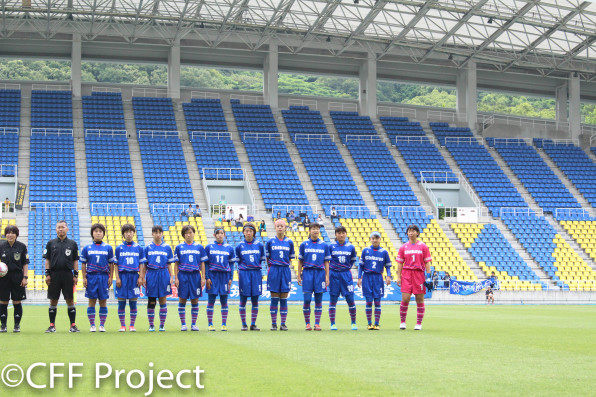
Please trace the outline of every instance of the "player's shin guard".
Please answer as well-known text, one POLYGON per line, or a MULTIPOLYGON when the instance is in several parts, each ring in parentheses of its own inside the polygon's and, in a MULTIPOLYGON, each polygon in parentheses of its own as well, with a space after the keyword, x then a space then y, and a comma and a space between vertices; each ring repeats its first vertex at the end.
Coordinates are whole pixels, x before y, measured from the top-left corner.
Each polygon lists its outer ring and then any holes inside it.
POLYGON ((76 308, 74 305, 68 307, 68 315, 70 322, 71 325, 76 323, 76 308))
POLYGON ((320 324, 321 314, 322 316, 323 308, 322 303, 323 293, 315 293, 315 323, 316 325, 320 324))
MULTIPOLYGON (((270 310, 272 325, 277 325, 278 304, 281 298, 277 297, 272 297, 271 299, 270 310)), ((284 323, 282 318, 282 324, 284 323)))
POLYGON ((311 293, 304 293, 303 296, 304 296, 303 309, 303 313, 305 321, 306 324, 310 324, 311 306, 312 297, 311 293))
POLYGON ((196 325, 197 320, 199 312, 199 303, 193 304, 195 303, 191 303, 191 311, 192 325, 196 325))
MULTIPOLYGON (((131 300, 129 301, 130 313, 130 326, 134 328, 136 320, 137 314, 137 301, 135 300, 131 300)), ((124 308, 125 306, 125 300, 124 302, 124 308)), ((124 321, 124 320, 125 319, 121 320, 124 321)))
POLYGON ((186 325, 186 310, 185 312, 186 303, 179 302, 178 305, 178 312, 182 327, 186 325))
POLYGON ((336 305, 338 300, 338 296, 330 296, 329 311, 329 317, 331 325, 335 324, 336 312, 336 305))
POLYGON ((20 303, 18 304, 13 304, 14 310, 14 321, 15 327, 20 325, 23 313, 22 304, 20 303))
POLYGON ((208 299, 207 310, 206 308, 208 323, 209 325, 213 325, 213 318, 215 301, 217 297, 217 295, 211 294, 208 295, 208 299))
POLYGON ((8 308, 8 304, 0 304, 0 324, 4 326, 6 326, 7 322, 8 308))
POLYGON ((166 321, 167 315, 167 303, 163 303, 165 304, 160 304, 159 316, 160 322, 160 327, 164 327, 166 321))
POLYGON ((371 325, 372 323, 372 301, 367 300, 366 303, 365 311, 368 323, 368 325, 371 325))
POLYGON ((349 309, 349 313, 351 321, 352 324, 356 323, 356 307, 355 302, 353 297, 349 298, 346 298, 346 301, 348 305, 349 309))
POLYGON ((108 308, 107 306, 105 307, 100 307, 99 310, 100 326, 104 326, 108 315, 108 308))
MULTIPOLYGON (((119 300, 118 303, 118 315, 120 322, 121 327, 125 327, 125 316, 126 304, 126 300, 119 300)), ((132 316, 132 307, 131 309, 131 318, 132 316)))
POLYGON ((409 305, 409 302, 403 302, 403 300, 400 304, 400 317, 401 323, 405 323, 406 321, 407 314, 409 305))
POLYGON ((57 307, 55 306, 50 305, 49 308, 48 312, 49 314, 49 320, 51 324, 55 324, 55 322, 57 311, 57 307))
POLYGON ((286 298, 281 298, 280 301, 280 308, 281 324, 284 325, 286 324, 286 320, 288 312, 288 299, 286 298))
POLYGON ((381 315, 381 300, 380 298, 374 300, 375 310, 375 325, 379 325, 379 323, 381 315))
POLYGON ((258 317, 259 303, 259 296, 252 296, 251 299, 252 306, 251 315, 251 325, 256 325, 257 315, 258 317))
POLYGON ((228 309, 228 295, 220 295, 221 312, 222 320, 222 325, 227 325, 228 309))
POLYGON ((95 323, 96 311, 95 307, 88 307, 87 310, 87 315, 91 326, 95 326, 95 323))
POLYGON ((241 295, 240 298, 239 308, 239 312, 241 320, 243 326, 246 326, 246 309, 247 297, 241 295))
POLYGON ((421 324, 425 313, 425 304, 423 303, 421 303, 417 305, 417 320, 416 324, 419 325, 421 324))
POLYGON ((149 301, 148 303, 147 310, 147 314, 150 327, 153 327, 154 325, 155 312, 156 302, 154 301, 149 301))

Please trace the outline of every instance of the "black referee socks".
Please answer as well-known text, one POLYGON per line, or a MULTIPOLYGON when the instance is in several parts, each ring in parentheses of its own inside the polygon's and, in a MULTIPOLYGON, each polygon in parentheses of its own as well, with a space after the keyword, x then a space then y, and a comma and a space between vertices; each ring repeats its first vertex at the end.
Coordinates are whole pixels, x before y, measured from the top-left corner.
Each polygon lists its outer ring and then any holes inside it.
POLYGON ((14 321, 15 327, 20 325, 21 320, 23 313, 23 311, 22 304, 18 303, 20 304, 13 304, 14 308, 14 321))
POLYGON ((7 320, 8 308, 8 304, 0 304, 0 324, 6 326, 7 320))
POLYGON ((76 323, 76 307, 74 306, 70 306, 72 307, 68 307, 68 314, 71 325, 76 323))
POLYGON ((51 324, 55 324, 55 322, 57 311, 57 307, 55 306, 50 305, 49 308, 49 319, 51 324))

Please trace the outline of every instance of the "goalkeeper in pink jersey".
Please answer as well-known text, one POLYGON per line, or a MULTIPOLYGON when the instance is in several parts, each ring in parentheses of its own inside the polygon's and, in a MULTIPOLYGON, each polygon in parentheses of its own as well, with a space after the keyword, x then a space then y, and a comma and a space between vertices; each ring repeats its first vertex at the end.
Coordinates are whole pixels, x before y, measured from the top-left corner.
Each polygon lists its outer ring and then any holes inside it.
POLYGON ((401 287, 402 299, 400 306, 400 329, 406 330, 406 318, 411 296, 414 293, 417 305, 417 321, 414 330, 422 330, 421 323, 425 313, 424 296, 426 289, 425 285, 431 285, 430 274, 430 263, 432 259, 430 253, 429 248, 422 242, 417 240, 420 233, 418 225, 409 225, 406 231, 409 241, 401 246, 399 250, 397 260, 398 264, 397 275, 397 284, 401 287))

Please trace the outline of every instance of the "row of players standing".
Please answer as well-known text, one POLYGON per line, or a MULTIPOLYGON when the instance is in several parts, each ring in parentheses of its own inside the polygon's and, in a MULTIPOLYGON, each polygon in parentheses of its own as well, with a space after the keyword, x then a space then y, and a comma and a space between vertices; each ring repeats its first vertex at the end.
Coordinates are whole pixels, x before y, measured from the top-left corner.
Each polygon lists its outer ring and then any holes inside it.
MULTIPOLYGON (((164 331, 167 312, 166 298, 171 292, 171 283, 177 285, 179 300, 178 309, 182 331, 187 330, 185 309, 187 300, 191 300, 192 330, 197 331, 198 301, 205 286, 208 295, 207 314, 210 331, 214 331, 213 312, 216 299, 220 298, 223 331, 227 330, 228 296, 231 287, 234 262, 238 262, 242 330, 257 330, 258 299, 262 292, 261 263, 269 264, 267 288, 271 295, 271 330, 278 330, 277 319, 278 306, 281 317, 280 330, 286 330, 287 301, 291 288, 290 261, 295 258, 294 243, 285 236, 286 225, 284 219, 275 222, 276 236, 264 245, 255 239, 256 229, 252 224, 246 224, 243 229, 245 240, 234 249, 224 242, 225 232, 220 228, 215 228, 215 242, 204 248, 194 241, 195 230, 189 224, 182 229, 182 236, 186 240, 173 251, 163 240, 163 229, 159 226, 152 227, 153 242, 144 249, 134 242, 135 226, 123 224, 122 231, 124 242, 114 250, 102 241, 105 235, 105 226, 95 223, 90 230, 94 242, 83 248, 80 257, 86 296, 90 300, 87 312, 92 332, 96 331, 95 320, 95 307, 98 299, 100 306, 100 332, 105 331, 104 325, 107 318, 107 300, 114 273, 116 277, 116 293, 121 332, 126 332, 125 314, 127 299, 130 307, 130 320, 129 331, 136 331, 137 300, 142 286, 146 288, 149 331, 154 331, 155 308, 159 300, 160 331, 164 331), (249 297, 252 303, 251 324, 249 329, 246 320, 246 304, 249 297)), ((353 330, 357 330, 353 280, 350 269, 357 261, 355 247, 348 242, 346 230, 342 225, 335 230, 336 242, 328 245, 319 238, 320 225, 314 223, 309 226, 309 239, 302 243, 299 250, 297 280, 302 287, 304 295, 303 312, 307 330, 320 330, 323 294, 329 286, 330 297, 329 314, 332 330, 336 330, 334 309, 341 294, 347 301, 353 330), (315 299, 315 325, 310 327, 311 305, 313 294, 315 299)), ((76 243, 66 237, 67 225, 62 221, 57 223, 58 238, 48 242, 44 255, 46 259, 46 280, 48 288, 50 326, 45 332, 55 332, 56 307, 61 292, 67 303, 72 332, 78 332, 75 322, 76 314, 72 291, 78 277, 78 253, 76 243)), ((427 246, 417 240, 419 229, 413 224, 407 231, 410 241, 399 249, 397 283, 401 288, 403 300, 400 306, 401 330, 406 328, 405 322, 411 294, 415 294, 418 307, 416 329, 420 329, 424 310, 425 274, 429 272, 431 258, 427 246)), ((366 300, 366 312, 369 330, 378 330, 381 313, 381 299, 384 294, 384 283, 391 284, 391 260, 387 251, 380 246, 380 233, 374 232, 370 235, 371 245, 362 251, 358 273, 358 283, 366 300), (375 323, 372 323, 372 302, 375 306, 375 323), (383 281, 383 269, 387 274, 383 281)))

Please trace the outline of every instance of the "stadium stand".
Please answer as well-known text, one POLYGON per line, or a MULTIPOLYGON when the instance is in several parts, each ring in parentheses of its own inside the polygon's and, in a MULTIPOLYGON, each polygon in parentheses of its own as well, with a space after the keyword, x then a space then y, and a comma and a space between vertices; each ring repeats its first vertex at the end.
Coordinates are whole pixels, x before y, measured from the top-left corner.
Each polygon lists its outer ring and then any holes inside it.
POLYGON ((435 145, 428 137, 422 136, 397 136, 393 141, 408 166, 416 178, 418 182, 422 182, 422 176, 421 172, 432 172, 425 175, 426 182, 449 183, 457 183, 459 179, 451 169, 435 145))
POLYGON ((451 225, 458 237, 488 278, 494 272, 502 290, 514 290, 523 286, 537 290, 547 287, 547 283, 540 282, 540 278, 535 273, 514 249, 495 224, 456 224, 451 225))
POLYGON ((143 130, 162 131, 176 131, 177 128, 173 106, 171 98, 132 97, 132 101, 135 120, 137 131, 143 130))
POLYGON ((18 151, 20 126, 21 94, 21 90, 5 89, 0 89, 0 133, 1 137, 0 142, 0 176, 5 177, 16 176, 18 161, 18 151))
POLYGON ((377 132, 369 116, 361 116, 356 112, 334 111, 330 111, 330 115, 342 142, 345 144, 349 136, 358 136, 362 138, 368 137, 377 136, 377 132))
POLYGON ((366 207, 361 195, 332 137, 328 134, 319 111, 312 111, 306 106, 291 106, 289 110, 282 110, 286 125, 302 159, 326 215, 330 216, 333 206, 341 217, 370 217, 370 212, 366 207))
POLYGON ((184 103, 183 107, 190 138, 195 155, 200 175, 202 179, 205 172, 207 179, 242 180, 243 174, 233 142, 226 123, 220 99, 192 99, 192 103, 184 103))
POLYGON ((297 214, 308 213, 310 217, 313 213, 284 142, 279 139, 280 135, 277 129, 270 107, 266 105, 253 105, 241 104, 236 100, 231 100, 232 108, 238 129, 245 147, 267 210, 272 210, 274 217, 278 210, 284 215, 292 210, 297 214))
POLYGON ((152 211, 153 220, 155 225, 161 225, 164 230, 164 241, 169 244, 173 248, 184 241, 181 232, 184 225, 191 224, 195 229, 195 241, 205 246, 208 242, 202 217, 189 217, 182 214, 186 207, 185 205, 155 205, 152 211))
POLYGON ((43 129, 48 133, 63 129, 70 129, 72 134, 73 123, 72 112, 72 91, 49 91, 33 90, 31 96, 31 125, 32 129, 43 129))
POLYGON ((446 146, 447 138, 472 138, 474 136, 469 127, 450 127, 448 123, 442 122, 430 122, 429 125, 442 146, 446 146))
POLYGON ((91 96, 82 96, 83 112, 83 120, 85 130, 93 129, 102 130, 125 130, 125 124, 123 106, 121 93, 101 92, 92 92, 91 96))
POLYGON ((588 155, 579 147, 572 144, 567 145, 543 143, 544 150, 561 170, 580 192, 589 203, 596 208, 596 165, 588 155))
POLYGON ((468 141, 453 142, 447 140, 447 148, 488 209, 492 216, 499 217, 501 207, 527 207, 527 204, 515 187, 487 150, 485 146, 478 143, 473 138, 468 141))
POLYGON ((500 215, 503 221, 524 247, 549 276, 555 281, 558 287, 567 290, 592 290, 595 286, 596 274, 591 268, 556 231, 544 217, 536 215, 532 210, 517 210, 516 212, 506 211, 500 215))
POLYGON ((390 139, 392 144, 395 144, 395 138, 403 136, 424 136, 426 135, 424 131, 419 122, 413 121, 409 121, 408 117, 379 117, 381 123, 385 129, 390 139))
MULTIPOLYGON (((431 266, 431 272, 437 271, 441 279, 448 273, 451 279, 471 281, 477 281, 477 278, 450 241, 444 231, 432 215, 427 215, 422 207, 394 207, 389 209, 388 217, 398 235, 404 243, 408 241, 408 237, 406 233, 407 227, 413 224, 418 225, 421 231, 419 239, 427 245, 433 259, 431 266)), ((442 280, 438 284, 438 288, 449 287, 442 280)))
POLYGON ((553 213, 556 208, 580 208, 581 206, 532 146, 527 145, 523 140, 518 140, 494 139, 492 142, 495 148, 515 174, 520 180, 540 207, 547 213, 553 213))
POLYGON ((569 234, 589 256, 594 261, 596 261, 596 219, 587 216, 582 220, 559 220, 560 223, 569 234))
POLYGON ((106 227, 106 235, 104 241, 115 249, 123 240, 121 229, 122 225, 127 224, 131 224, 135 226, 136 232, 133 240, 144 247, 144 238, 141 221, 140 213, 136 204, 96 204, 92 205, 91 214, 91 224, 100 223, 106 227))

